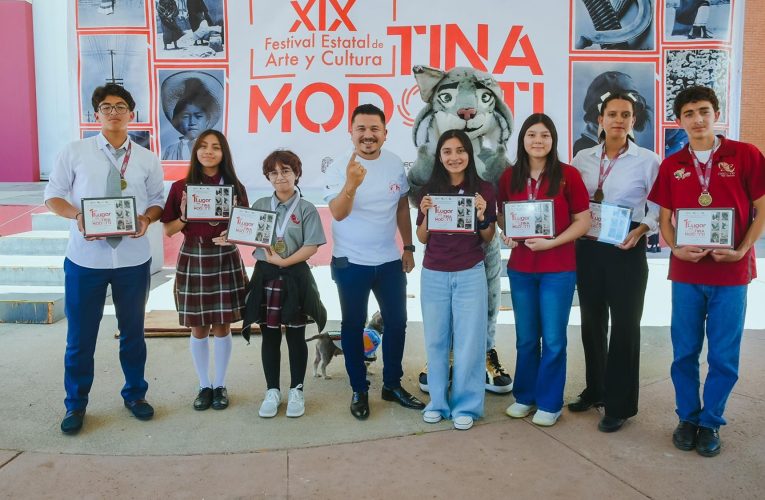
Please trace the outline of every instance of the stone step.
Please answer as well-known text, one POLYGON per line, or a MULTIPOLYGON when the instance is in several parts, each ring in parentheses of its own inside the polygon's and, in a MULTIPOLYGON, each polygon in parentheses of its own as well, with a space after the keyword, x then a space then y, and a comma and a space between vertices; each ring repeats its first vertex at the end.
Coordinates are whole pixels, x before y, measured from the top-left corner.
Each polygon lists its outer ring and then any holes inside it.
POLYGON ((0 323, 20 323, 51 324, 56 322, 64 317, 64 293, 0 293, 0 323))
POLYGON ((49 286, 64 286, 63 256, 30 256, 8 255, 0 258, 0 285, 26 285, 49 286))
POLYGON ((54 255, 63 256, 65 252, 69 235, 69 231, 39 230, 34 230, 0 237, 0 255, 54 255))
POLYGON ((64 218, 56 215, 50 212, 40 213, 32 214, 32 230, 57 231, 68 231, 70 226, 69 227, 70 220, 64 218))

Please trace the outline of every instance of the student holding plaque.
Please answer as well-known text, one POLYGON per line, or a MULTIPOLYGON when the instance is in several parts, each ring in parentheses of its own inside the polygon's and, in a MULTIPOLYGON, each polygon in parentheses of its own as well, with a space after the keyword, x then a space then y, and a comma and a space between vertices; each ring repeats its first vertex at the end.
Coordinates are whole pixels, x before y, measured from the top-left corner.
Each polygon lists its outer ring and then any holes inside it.
MULTIPOLYGON (((640 324, 648 275, 645 234, 658 229, 659 206, 650 201, 646 212, 647 197, 658 173, 659 159, 655 153, 634 143, 632 137, 637 99, 632 93, 604 93, 599 104, 600 145, 580 151, 572 162, 580 172, 591 199, 593 209, 604 203, 631 208, 632 218, 626 238, 618 244, 583 238, 576 241, 577 288, 580 302, 581 332, 586 364, 586 387, 577 400, 568 405, 569 411, 580 412, 596 406, 605 406, 605 413, 598 425, 599 431, 612 432, 619 430, 627 419, 637 414, 638 408, 640 341, 640 324), (608 328, 611 319, 610 339, 608 328)), ((602 221, 601 227, 612 225, 602 221)))
POLYGON ((199 392, 193 403, 194 410, 227 409, 229 402, 225 381, 232 348, 230 325, 243 317, 247 279, 240 253, 236 246, 225 241, 227 222, 190 221, 186 218, 187 212, 186 185, 202 184, 214 186, 225 184, 234 186, 234 194, 237 205, 247 206, 248 202, 244 186, 237 178, 229 145, 224 135, 216 130, 209 129, 201 133, 194 144, 187 177, 177 181, 171 186, 162 220, 167 237, 180 232, 185 236, 177 260, 174 293, 180 324, 191 328, 190 350, 199 381, 199 392), (213 335, 215 374, 213 381, 209 379, 210 337, 211 331, 213 335))
POLYGON ((257 260, 249 289, 243 334, 248 335, 248 325, 256 323, 260 325, 262 337, 261 358, 267 386, 265 397, 259 409, 259 416, 265 418, 275 417, 282 399, 280 388, 280 373, 282 325, 284 325, 290 365, 290 387, 287 400, 286 417, 301 417, 305 412, 303 386, 308 357, 308 350, 305 338, 306 323, 310 316, 316 323, 320 333, 326 324, 326 311, 320 300, 318 289, 307 262, 326 241, 319 214, 314 205, 303 198, 297 186, 302 172, 302 162, 296 154, 288 150, 275 150, 263 160, 263 174, 275 189, 273 195, 255 200, 251 208, 276 212, 274 239, 270 248, 257 248, 253 254, 257 260))
POLYGON ((672 246, 668 279, 672 280, 672 306, 671 335, 674 357, 671 370, 679 422, 673 434, 673 444, 680 450, 694 450, 704 456, 716 456, 720 451, 719 427, 727 422, 723 417, 726 402, 738 378, 739 353, 745 318, 748 284, 756 276, 754 244, 765 231, 765 158, 755 146, 715 135, 714 125, 720 116, 718 99, 711 88, 696 86, 681 91, 673 102, 676 121, 687 133, 690 144, 662 162, 657 180, 648 198, 660 205, 660 227, 664 240, 672 246), (733 208, 733 248, 704 248, 700 245, 677 245, 673 214, 685 209, 720 208, 718 225, 729 220, 733 208), (699 359, 706 335, 708 372, 700 399, 699 359))
POLYGON ((44 193, 45 203, 52 212, 71 220, 64 267, 65 279, 65 308, 68 321, 64 370, 65 401, 66 413, 60 427, 64 434, 75 434, 82 428, 89 394, 94 378, 94 353, 108 287, 110 284, 120 336, 120 362, 126 379, 121 394, 125 405, 137 419, 146 420, 152 418, 154 410, 145 398, 148 387, 144 374, 146 359, 146 345, 144 339, 144 315, 150 280, 151 253, 148 239, 144 236, 149 225, 161 217, 163 201, 163 174, 158 158, 153 153, 130 140, 127 126, 134 118, 135 101, 124 87, 112 83, 94 89, 91 102, 101 130, 98 135, 69 144, 57 158, 44 193), (122 198, 124 210, 128 197, 134 198, 137 217, 134 235, 127 237, 85 237, 81 199, 94 197, 122 198))
POLYGON ((455 429, 466 430, 472 427, 473 421, 483 415, 488 296, 487 281, 484 269, 484 243, 492 240, 495 230, 495 198, 493 185, 481 180, 476 171, 471 140, 462 130, 450 130, 441 135, 435 148, 437 152, 431 176, 423 188, 416 224, 418 240, 426 245, 421 276, 421 302, 428 366, 428 381, 431 400, 424 410, 423 418, 426 423, 436 423, 445 418, 452 419, 455 429), (475 204, 476 222, 475 232, 464 232, 465 222, 458 214, 465 211, 463 198, 463 207, 450 210, 453 214, 441 212, 441 218, 452 216, 458 230, 452 233, 441 231, 429 231, 426 218, 439 208, 433 202, 436 195, 471 195, 471 205, 475 204), (453 381, 450 389, 450 351, 453 352, 453 381))
MULTIPOLYGON (((521 201, 552 200, 555 232, 554 238, 538 237, 517 241, 503 234, 503 241, 512 249, 508 265, 512 301, 516 324, 516 339, 517 357, 514 392, 516 402, 507 408, 506 414, 514 418, 525 418, 536 407, 533 423, 542 426, 550 426, 555 424, 561 412, 566 373, 566 332, 576 279, 576 269, 574 241, 585 234, 590 226, 589 198, 580 174, 576 169, 559 161, 557 151, 557 132, 553 122, 546 114, 532 114, 523 124, 518 135, 517 160, 500 178, 498 188, 498 206, 508 201, 521 201)), ((498 217, 500 227, 505 227, 505 215, 500 211, 498 217)))

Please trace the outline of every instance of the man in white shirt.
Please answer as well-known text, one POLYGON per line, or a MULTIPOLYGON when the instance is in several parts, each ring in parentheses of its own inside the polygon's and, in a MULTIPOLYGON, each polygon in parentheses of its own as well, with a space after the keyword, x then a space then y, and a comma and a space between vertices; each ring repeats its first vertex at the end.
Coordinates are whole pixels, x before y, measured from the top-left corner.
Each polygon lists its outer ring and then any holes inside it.
POLYGON ((398 156, 381 148, 387 136, 384 111, 370 104, 357 106, 352 115, 351 134, 354 150, 336 159, 326 170, 325 198, 332 214, 333 252, 331 271, 339 292, 342 315, 341 340, 346 366, 353 392, 350 409, 353 416, 361 420, 369 416, 368 389, 364 359, 363 329, 366 319, 369 294, 373 292, 380 306, 383 319, 385 340, 382 344, 384 362, 382 396, 384 400, 397 402, 406 408, 423 409, 425 405, 400 385, 406 325, 406 275, 414 266, 410 213, 407 198, 409 188, 402 161, 398 156), (400 253, 394 237, 397 229, 402 238, 404 251, 400 253))
POLYGON ((94 375, 94 351, 108 287, 110 283, 120 334, 120 360, 126 381, 121 393, 126 407, 140 420, 152 419, 154 410, 145 399, 148 384, 144 377, 146 350, 144 338, 144 312, 149 290, 151 257, 148 239, 144 235, 149 225, 160 218, 163 208, 163 174, 158 158, 148 150, 131 141, 128 136, 128 123, 134 119, 135 102, 129 92, 119 85, 109 84, 95 89, 91 101, 97 118, 102 125, 101 134, 69 144, 58 157, 45 191, 45 203, 52 212, 71 220, 69 239, 64 263, 65 279, 65 307, 68 324, 64 382, 66 393, 65 405, 67 412, 61 423, 61 430, 66 434, 75 434, 81 429, 94 375), (134 197, 137 216, 137 231, 134 235, 117 239, 84 236, 81 202, 83 198, 114 197, 110 183, 125 197, 134 197))

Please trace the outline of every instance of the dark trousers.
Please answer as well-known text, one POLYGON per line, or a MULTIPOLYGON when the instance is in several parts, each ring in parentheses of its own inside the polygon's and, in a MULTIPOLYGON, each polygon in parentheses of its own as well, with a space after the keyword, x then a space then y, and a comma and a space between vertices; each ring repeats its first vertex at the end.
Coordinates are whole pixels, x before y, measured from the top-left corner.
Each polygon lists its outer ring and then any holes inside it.
POLYGON ((68 411, 82 409, 87 406, 89 393, 94 379, 94 354, 99 327, 103 314, 107 286, 111 283, 112 295, 120 336, 119 358, 125 378, 125 384, 121 392, 123 399, 129 401, 143 399, 149 386, 143 375, 147 356, 144 335, 145 304, 149 294, 151 258, 146 263, 136 266, 112 269, 97 269, 82 267, 65 258, 64 264, 65 278, 65 310, 68 321, 64 382, 66 393, 65 406, 68 411))
POLYGON ((638 412, 640 345, 640 321, 642 316, 648 271, 645 249, 645 236, 633 248, 625 251, 612 245, 583 239, 576 242, 577 282, 581 316, 581 331, 586 363, 586 388, 583 395, 586 399, 605 402, 605 414, 617 418, 630 418, 638 412), (608 336, 609 330, 609 315, 611 320, 610 341, 608 336))
MULTIPOLYGON (((281 353, 280 349, 282 336, 281 328, 269 328, 264 324, 260 324, 262 340, 261 358, 268 389, 280 389, 280 369, 281 353)), ((308 356, 308 349, 305 338, 305 326, 300 327, 286 327, 285 333, 288 349, 291 381, 290 388, 295 388, 304 382, 308 356)))
POLYGON ((331 267, 332 276, 337 285, 342 313, 341 330, 341 343, 344 354, 345 362, 353 392, 366 392, 368 388, 364 351, 363 330, 366 321, 369 295, 373 292, 379 305, 384 324, 384 336, 382 347, 384 365, 383 370, 383 384, 390 388, 398 388, 403 375, 402 364, 407 317, 406 308, 406 276, 402 269, 401 259, 375 266, 367 266, 350 263, 347 258, 337 258, 333 257, 331 267))

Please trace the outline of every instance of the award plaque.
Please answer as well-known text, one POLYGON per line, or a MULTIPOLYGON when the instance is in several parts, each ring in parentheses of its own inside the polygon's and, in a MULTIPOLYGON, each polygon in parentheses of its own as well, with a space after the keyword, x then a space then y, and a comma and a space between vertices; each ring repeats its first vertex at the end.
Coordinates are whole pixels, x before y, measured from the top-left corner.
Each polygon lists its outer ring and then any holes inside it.
POLYGON ((505 221, 504 234, 510 238, 520 240, 539 237, 550 239, 555 237, 554 211, 553 200, 531 200, 527 201, 513 201, 505 202, 503 206, 503 213, 505 221))
POLYGON ((218 221, 226 221, 230 217, 233 204, 233 186, 229 185, 214 185, 205 184, 201 185, 186 185, 186 198, 187 202, 186 213, 186 219, 189 221, 206 221, 211 222, 218 221))
POLYGON ((735 208, 695 208, 693 209, 679 209, 675 210, 676 232, 676 246, 693 246, 701 248, 723 248, 732 249, 734 245, 734 233, 733 228, 735 221, 735 208))
POLYGON ((432 198, 433 206, 428 210, 427 221, 427 228, 429 232, 462 233, 476 233, 476 220, 475 197, 471 195, 428 195, 432 198))
POLYGON ((586 233, 585 238, 596 240, 604 243, 615 244, 621 244, 625 239, 629 232, 632 219, 632 209, 627 207, 609 203, 599 203, 591 201, 590 208, 592 219, 590 230, 586 233))
POLYGON ((276 223, 276 213, 271 211, 253 209, 249 208, 236 206, 232 210, 226 238, 227 242, 259 247, 271 247, 276 223))
POLYGON ((83 218, 84 236, 91 237, 122 236, 135 234, 137 230, 137 215, 134 197, 120 197, 116 198, 82 198, 81 207, 83 218))

